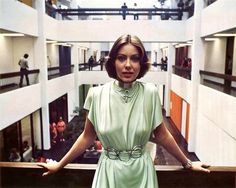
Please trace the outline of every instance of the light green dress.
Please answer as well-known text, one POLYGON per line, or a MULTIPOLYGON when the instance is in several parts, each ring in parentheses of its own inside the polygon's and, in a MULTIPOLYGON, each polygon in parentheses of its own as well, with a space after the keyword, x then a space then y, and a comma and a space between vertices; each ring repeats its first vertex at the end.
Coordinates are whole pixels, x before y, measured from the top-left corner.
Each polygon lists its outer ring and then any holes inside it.
MULTIPOLYGON (((158 92, 154 84, 140 82, 136 81, 128 91, 119 87, 115 80, 102 86, 91 88, 88 93, 85 103, 84 108, 89 110, 88 118, 93 124, 98 137, 104 148, 111 147, 121 151, 130 150, 137 145, 144 145, 148 142, 152 132, 156 127, 162 123, 162 118, 161 107, 158 92)), ((103 151, 99 160, 92 187, 95 188, 156 188, 158 187, 156 174, 152 160, 148 151, 144 150, 144 152, 140 158, 132 158, 126 162, 116 159, 118 160, 109 159, 103 151)))

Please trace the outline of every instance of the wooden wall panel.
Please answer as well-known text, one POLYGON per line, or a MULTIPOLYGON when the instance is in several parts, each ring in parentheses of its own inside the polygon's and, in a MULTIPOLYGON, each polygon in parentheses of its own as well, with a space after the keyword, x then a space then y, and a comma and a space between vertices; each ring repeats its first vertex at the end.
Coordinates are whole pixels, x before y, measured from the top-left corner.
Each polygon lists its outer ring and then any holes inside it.
POLYGON ((173 121, 175 125, 178 129, 180 131, 181 131, 181 127, 182 115, 182 98, 172 91, 171 92, 171 104, 170 117, 172 121, 173 121))
POLYGON ((190 105, 191 104, 187 103, 187 108, 186 121, 186 125, 185 138, 188 143, 189 133, 189 121, 190 109, 190 105))

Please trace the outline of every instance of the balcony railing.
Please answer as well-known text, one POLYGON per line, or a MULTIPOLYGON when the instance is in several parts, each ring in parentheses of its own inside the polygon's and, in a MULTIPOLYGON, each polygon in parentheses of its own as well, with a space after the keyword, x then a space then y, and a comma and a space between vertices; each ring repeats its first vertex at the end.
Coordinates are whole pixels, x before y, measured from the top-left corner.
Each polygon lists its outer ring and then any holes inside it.
POLYGON ((191 80, 191 68, 185 67, 174 65, 172 66, 173 70, 173 73, 184 78, 191 80))
MULTIPOLYGON (((61 170, 55 174, 45 177, 41 177, 44 170, 35 163, 7 162, 0 162, 1 180, 0 187, 4 188, 9 187, 71 187, 77 187, 90 188, 92 183, 93 178, 97 164, 69 164, 61 170)), ((159 185, 162 188, 202 188, 235 188, 236 167, 228 167, 214 166, 210 167, 211 173, 207 174, 202 172, 191 171, 185 170, 180 166, 155 166, 156 171, 159 185)))
POLYGON ((85 19, 89 16, 104 16, 102 15, 111 16, 120 16, 122 17, 138 15, 139 16, 148 16, 150 20, 152 16, 161 16, 162 21, 163 20, 167 20, 174 17, 177 20, 181 20, 183 15, 183 12, 190 12, 189 8, 175 8, 171 9, 167 8, 159 8, 155 7, 157 8, 128 8, 124 9, 120 8, 88 8, 68 9, 56 9, 56 13, 57 12, 62 15, 62 18, 66 18, 72 16, 77 16, 78 18, 81 17, 81 19, 85 19))
MULTIPOLYGON (((7 72, 9 73, 4 73, 0 74, 0 93, 5 92, 9 90, 15 89, 18 88, 19 80, 20 82, 20 77, 21 73, 19 72, 7 72)), ((38 83, 38 79, 39 69, 34 69, 36 70, 29 70, 28 73, 30 84, 33 84, 38 83)))
POLYGON ((69 65, 71 66, 65 66, 49 67, 48 70, 48 80, 59 77, 65 75, 69 74, 74 72, 74 65, 69 65))
POLYGON ((236 76, 229 75, 225 74, 223 74, 207 71, 200 70, 200 72, 199 72, 201 76, 201 82, 202 84, 215 89, 223 92, 230 95, 235 96, 236 96, 236 76))

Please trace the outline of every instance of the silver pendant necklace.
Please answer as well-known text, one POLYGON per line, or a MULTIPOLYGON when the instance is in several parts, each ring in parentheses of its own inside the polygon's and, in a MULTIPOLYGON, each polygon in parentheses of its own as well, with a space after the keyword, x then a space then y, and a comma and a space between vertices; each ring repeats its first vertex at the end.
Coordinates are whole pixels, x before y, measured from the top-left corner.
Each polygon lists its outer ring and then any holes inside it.
POLYGON ((117 94, 121 97, 124 102, 124 103, 128 103, 130 100, 131 102, 131 100, 137 92, 138 88, 136 84, 135 83, 135 82, 131 84, 123 84, 122 82, 122 86, 120 83, 114 83, 115 87, 114 89, 117 94))

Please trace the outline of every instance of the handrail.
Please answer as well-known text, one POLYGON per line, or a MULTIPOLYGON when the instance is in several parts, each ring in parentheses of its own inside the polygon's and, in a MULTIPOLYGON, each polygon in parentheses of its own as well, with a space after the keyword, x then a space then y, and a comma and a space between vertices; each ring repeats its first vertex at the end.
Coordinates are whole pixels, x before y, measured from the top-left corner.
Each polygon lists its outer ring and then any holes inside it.
POLYGON ((236 81, 236 76, 235 76, 224 74, 217 73, 213 72, 200 70, 199 72, 201 76, 202 75, 212 76, 215 77, 225 79, 225 80, 236 81))
POLYGON ((173 71, 173 73, 187 79, 191 80, 191 67, 184 67, 176 65, 172 65, 173 71))
POLYGON ((69 68, 67 67, 73 68, 75 66, 73 65, 70 65, 66 66, 62 66, 48 67, 49 72, 50 71, 55 70, 62 68, 69 68))
POLYGON ((179 66, 177 65, 172 65, 173 68, 179 70, 187 72, 191 72, 191 68, 179 66))
MULTIPOLYGON (((39 168, 43 168, 37 165, 41 163, 25 162, 0 162, 0 168, 39 168)), ((96 170, 97 166, 97 164, 86 164, 70 163, 64 167, 65 169, 82 170, 96 170)), ((155 170, 158 171, 182 171, 184 170, 182 166, 174 165, 155 165, 155 170)), ((236 172, 236 167, 228 166, 210 166, 208 169, 212 172, 236 172)))
MULTIPOLYGON (((4 73, 0 74, 0 79, 14 77, 22 75, 20 73, 20 71, 16 72, 12 72, 4 73)), ((29 70, 28 73, 29 74, 39 73, 40 72, 39 69, 35 69, 33 70, 29 70)))
POLYGON ((183 15, 183 12, 192 12, 191 7, 183 8, 171 8, 173 9, 167 8, 156 8, 158 7, 150 8, 130 8, 126 7, 128 8, 88 8, 68 9, 56 9, 55 11, 62 15, 62 18, 70 16, 100 16, 105 15, 114 16, 118 16, 122 15, 123 17, 135 15, 146 16, 163 16, 162 20, 164 20, 168 19, 173 16, 177 16, 179 18, 176 20, 181 20, 183 15))

